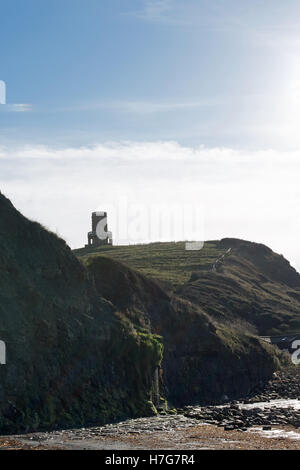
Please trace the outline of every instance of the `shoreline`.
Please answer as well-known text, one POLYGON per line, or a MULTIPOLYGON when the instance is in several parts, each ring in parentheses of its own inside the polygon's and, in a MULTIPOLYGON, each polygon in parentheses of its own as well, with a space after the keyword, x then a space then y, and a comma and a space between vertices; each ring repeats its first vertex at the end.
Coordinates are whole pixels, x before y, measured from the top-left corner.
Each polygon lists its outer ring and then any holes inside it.
POLYGON ((56 438, 43 441, 35 440, 35 437, 31 435, 26 438, 9 437, 4 440, 0 438, 0 450, 99 450, 133 450, 237 450, 300 450, 300 431, 297 438, 293 437, 295 433, 291 427, 277 427, 273 429, 279 433, 276 437, 268 437, 263 435, 263 431, 258 429, 245 432, 236 430, 228 431, 214 425, 206 425, 204 424, 184 429, 179 429, 169 432, 155 431, 151 433, 128 433, 122 436, 108 437, 102 436, 78 439, 73 440, 69 438, 56 438), (290 434, 291 437, 286 437, 290 434))
POLYGON ((67 429, 36 432, 19 435, 12 435, 0 436, 0 450, 145 450, 153 449, 170 450, 202 450, 206 449, 215 450, 276 450, 286 449, 300 450, 300 372, 298 368, 290 367, 279 372, 275 373, 272 380, 254 394, 243 399, 217 405, 203 406, 190 406, 154 416, 150 417, 131 419, 117 423, 73 429, 67 429))

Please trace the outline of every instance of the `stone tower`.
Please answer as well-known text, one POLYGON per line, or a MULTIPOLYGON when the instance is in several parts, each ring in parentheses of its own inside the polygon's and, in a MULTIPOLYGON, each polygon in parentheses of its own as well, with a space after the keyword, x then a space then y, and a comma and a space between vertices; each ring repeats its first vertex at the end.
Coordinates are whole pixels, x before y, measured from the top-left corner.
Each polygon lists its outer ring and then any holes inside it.
POLYGON ((107 220, 107 212, 92 212, 92 231, 88 232, 88 245, 85 247, 94 247, 106 245, 112 245, 112 232, 108 231, 107 220))

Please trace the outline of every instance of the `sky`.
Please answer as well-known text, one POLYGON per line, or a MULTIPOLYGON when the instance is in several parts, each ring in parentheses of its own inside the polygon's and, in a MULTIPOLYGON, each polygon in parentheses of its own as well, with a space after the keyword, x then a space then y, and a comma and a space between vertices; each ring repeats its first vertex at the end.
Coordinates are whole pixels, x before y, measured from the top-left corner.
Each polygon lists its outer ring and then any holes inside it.
MULTIPOLYGON (((0 0, 0 79, 6 83, 6 104, 0 104, 0 190, 29 218, 37 220, 66 239, 72 248, 83 246, 90 226, 90 213, 95 210, 108 210, 115 243, 186 238, 216 239, 236 237, 263 243, 285 256, 300 270, 300 250, 298 246, 300 196, 298 178, 300 167, 300 2, 295 0, 117 0, 0 0), (154 205, 180 214, 188 211, 187 207, 200 211, 201 222, 194 232, 189 228, 186 233, 142 233, 139 238, 133 236, 134 214, 150 214, 154 205), (133 225, 126 235, 119 233, 130 220, 133 225)), ((150 216, 139 225, 155 224, 150 216)), ((190 212, 187 218, 190 223, 193 217, 190 212)))

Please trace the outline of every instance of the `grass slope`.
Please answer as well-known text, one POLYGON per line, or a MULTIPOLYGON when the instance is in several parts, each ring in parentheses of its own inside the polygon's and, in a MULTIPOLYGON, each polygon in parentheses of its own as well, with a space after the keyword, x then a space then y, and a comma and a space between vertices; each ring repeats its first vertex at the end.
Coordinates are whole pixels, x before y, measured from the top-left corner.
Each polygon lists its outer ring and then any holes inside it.
POLYGON ((207 241, 201 251, 185 251, 185 242, 177 242, 155 243, 125 246, 106 246, 94 249, 90 248, 77 249, 73 251, 77 256, 84 261, 92 256, 105 255, 124 263, 130 267, 141 272, 145 275, 158 280, 171 288, 174 288, 186 282, 190 279, 192 272, 202 270, 207 270, 211 269, 214 261, 226 252, 225 248, 220 246, 218 241, 207 241))
POLYGON ((158 281, 168 290, 202 308, 217 320, 223 322, 249 322, 261 335, 300 332, 300 276, 284 257, 275 253, 269 248, 263 245, 235 239, 224 239, 220 241, 207 241, 201 251, 186 251, 184 242, 170 243, 154 243, 147 245, 122 246, 75 250, 76 255, 84 261, 103 254, 125 263, 129 266, 158 281))

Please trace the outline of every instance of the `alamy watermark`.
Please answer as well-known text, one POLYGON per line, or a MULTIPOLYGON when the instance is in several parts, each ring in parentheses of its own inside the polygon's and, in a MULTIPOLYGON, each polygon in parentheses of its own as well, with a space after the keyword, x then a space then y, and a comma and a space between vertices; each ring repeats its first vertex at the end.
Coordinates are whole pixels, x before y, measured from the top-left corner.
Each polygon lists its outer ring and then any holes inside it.
POLYGON ((5 365, 6 363, 6 346, 5 342, 0 340, 0 365, 5 365))
POLYGON ((6 83, 2 80, 0 80, 0 105, 6 105, 6 83))
POLYGON ((292 362, 296 365, 300 364, 300 340, 294 340, 291 346, 291 349, 296 350, 292 353, 291 358, 292 362))
POLYGON ((111 237, 113 232, 113 237, 120 244, 132 244, 147 243, 157 241, 185 241, 185 250, 190 251, 198 251, 202 249, 204 244, 204 232, 203 209, 200 204, 147 204, 130 202, 124 197, 114 204, 106 204, 105 209, 109 219, 103 217, 99 222, 96 229, 96 234, 100 240, 105 240, 111 237), (112 232, 107 230, 108 223, 112 232))

